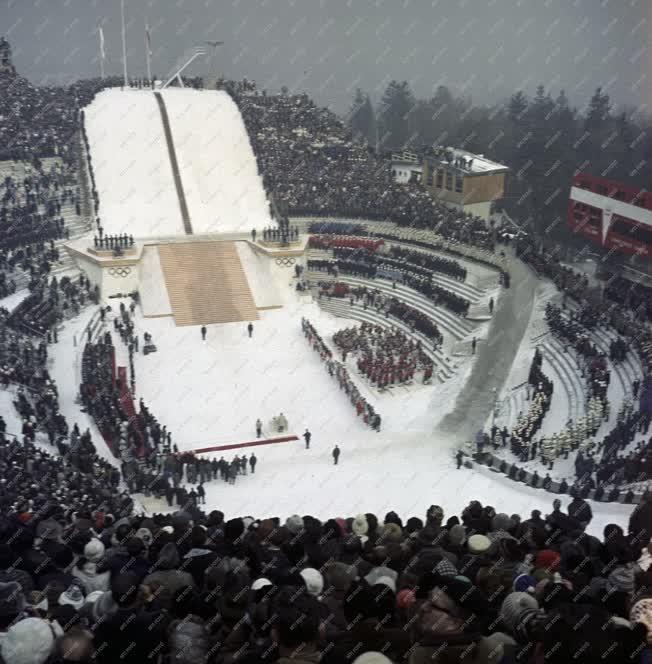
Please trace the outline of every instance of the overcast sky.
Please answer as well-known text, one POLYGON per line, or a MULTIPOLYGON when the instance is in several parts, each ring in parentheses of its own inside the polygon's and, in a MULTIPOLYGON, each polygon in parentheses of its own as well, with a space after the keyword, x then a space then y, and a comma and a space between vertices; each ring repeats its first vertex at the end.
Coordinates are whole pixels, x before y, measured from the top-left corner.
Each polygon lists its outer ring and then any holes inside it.
MULTIPOLYGON (((652 26, 652 0, 126 0, 128 68, 133 77, 145 74, 144 24, 147 18, 151 27, 154 72, 163 76, 186 49, 207 38, 227 42, 217 51, 216 68, 228 78, 254 78, 261 88, 277 89, 282 85, 311 94, 317 101, 341 112, 348 108, 355 86, 360 86, 377 100, 389 79, 409 80, 417 97, 428 97, 440 83, 471 96, 475 102, 497 101, 520 88, 531 94, 540 81, 555 94, 563 87, 575 105, 583 106, 597 85, 603 85, 616 105, 628 104, 649 113, 652 100, 652 56, 649 37, 652 26)), ((120 0, 0 0, 0 33, 11 40, 17 70, 35 83, 72 80, 99 74, 97 26, 101 21, 105 33, 108 73, 121 74, 120 0)), ((210 61, 204 61, 192 73, 208 68, 210 61)))

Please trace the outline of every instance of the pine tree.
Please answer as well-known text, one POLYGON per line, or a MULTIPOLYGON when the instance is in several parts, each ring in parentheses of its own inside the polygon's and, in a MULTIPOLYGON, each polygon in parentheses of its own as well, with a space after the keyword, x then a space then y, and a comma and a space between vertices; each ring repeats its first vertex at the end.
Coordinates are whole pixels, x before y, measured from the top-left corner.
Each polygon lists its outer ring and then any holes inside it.
POLYGON ((369 96, 364 94, 360 88, 357 88, 355 95, 349 114, 349 123, 355 136, 361 136, 370 145, 375 146, 377 137, 376 126, 376 120, 374 110, 370 100, 369 96))
POLYGON ((410 134, 409 117, 415 105, 415 100, 407 81, 398 82, 393 79, 388 85, 381 101, 379 116, 381 131, 381 145, 386 148, 401 148, 406 147, 410 134))

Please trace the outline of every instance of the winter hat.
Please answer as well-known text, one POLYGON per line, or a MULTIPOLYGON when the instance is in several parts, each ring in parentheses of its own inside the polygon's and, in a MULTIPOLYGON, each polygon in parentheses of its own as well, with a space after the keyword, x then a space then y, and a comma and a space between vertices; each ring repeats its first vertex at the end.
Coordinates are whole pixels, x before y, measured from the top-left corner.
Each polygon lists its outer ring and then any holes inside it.
POLYGON ((441 507, 436 505, 432 505, 427 512, 427 520, 435 522, 439 524, 443 521, 444 515, 444 511, 441 507))
POLYGON ((352 533, 359 537, 366 537, 368 533, 369 525, 365 514, 358 514, 354 519, 352 523, 351 528, 352 533))
POLYGON ((398 577, 398 575, 396 571, 384 566, 380 566, 378 567, 374 567, 364 578, 367 583, 371 586, 375 585, 377 581, 384 577, 388 577, 396 584, 398 577))
POLYGON ((470 553, 475 555, 485 553, 491 546, 491 541, 485 535, 475 534, 470 537, 467 542, 467 546, 470 553))
POLYGON ((251 588, 253 591, 257 591, 265 587, 273 585, 271 581, 266 578, 262 577, 257 579, 252 583, 251 588))
POLYGON ((495 515, 492 520, 492 524, 491 531, 508 531, 514 526, 513 522, 507 514, 503 513, 500 513, 495 515))
POLYGON ((303 518, 296 514, 291 516, 286 519, 285 526, 293 535, 298 535, 304 528, 303 518))
POLYGON ((151 530, 147 528, 142 527, 137 530, 135 536, 139 539, 144 543, 146 547, 150 546, 153 540, 153 536, 151 530))
POLYGON ((356 658, 353 662, 353 664, 392 664, 391 660, 387 658, 384 654, 376 651, 371 651, 362 654, 356 658))
POLYGON ((48 658, 52 652, 56 638, 63 633, 56 623, 50 623, 38 618, 27 618, 12 625, 5 634, 0 635, 0 651, 5 661, 14 664, 43 664, 48 658))
POLYGON ((58 601, 59 605, 69 605, 78 610, 84 605, 84 596, 79 586, 75 584, 72 584, 60 595, 58 601))
POLYGON ((466 530, 464 526, 460 525, 454 525, 449 531, 449 540, 452 546, 461 546, 466 539, 466 530))
POLYGON ((21 585, 17 582, 14 581, 6 583, 0 583, 0 616, 5 617, 15 616, 21 612, 25 606, 25 599, 21 585))
POLYGON ((372 585, 383 585, 387 587, 394 593, 396 592, 396 584, 393 578, 386 576, 380 576, 372 585))
POLYGON ((633 605, 630 611, 629 617, 631 622, 637 622, 645 625, 649 633, 652 633, 652 598, 646 598, 640 600, 633 605))
POLYGON ((539 610, 539 605, 536 599, 530 594, 521 592, 511 592, 504 600, 500 610, 500 616, 505 625, 509 628, 512 633, 516 634, 539 610))
POLYGON ((520 592, 534 594, 537 583, 536 579, 531 576, 527 574, 521 574, 516 577, 514 581, 513 588, 515 592, 520 592))
POLYGON ((327 582, 334 590, 343 592, 348 590, 351 585, 355 580, 357 575, 356 568, 352 566, 339 562, 334 562, 327 565, 325 569, 325 574, 327 582))
POLYGON ((170 535, 174 534, 174 528, 171 526, 164 526, 160 531, 170 535))
POLYGON ((95 538, 91 540, 85 545, 84 550, 84 557, 91 562, 96 563, 100 561, 104 555, 105 549, 104 545, 100 540, 95 538))
POLYGON ((397 524, 393 523, 385 523, 382 530, 381 536, 385 541, 391 542, 400 543, 402 539, 402 529, 397 524))
POLYGON ((535 561, 535 567, 544 569, 554 571, 558 568, 561 559, 558 553, 549 549, 543 549, 537 555, 535 561))
POLYGON ((454 565, 450 561, 448 558, 444 557, 434 566, 434 572, 444 577, 455 577, 458 572, 454 565))
POLYGON ((400 591, 397 595, 397 607, 400 609, 407 609, 413 605, 416 600, 416 596, 414 590, 407 588, 400 591))
POLYGON ((309 594, 315 596, 319 596, 323 590, 324 582, 322 574, 317 570, 313 568, 308 568, 301 570, 300 574, 303 579, 309 594))

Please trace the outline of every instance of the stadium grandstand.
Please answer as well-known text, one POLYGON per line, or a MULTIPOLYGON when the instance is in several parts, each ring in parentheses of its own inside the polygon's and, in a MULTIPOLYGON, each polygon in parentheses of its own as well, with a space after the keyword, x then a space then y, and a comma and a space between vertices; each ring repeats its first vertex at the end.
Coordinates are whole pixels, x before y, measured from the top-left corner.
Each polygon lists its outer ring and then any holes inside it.
MULTIPOLYGON (((652 438, 652 344, 650 291, 618 272, 607 280, 567 263, 523 233, 517 239, 483 201, 483 217, 432 196, 427 177, 397 179, 390 159, 375 153, 331 110, 318 106, 307 94, 267 93, 251 81, 218 80, 214 90, 189 77, 167 87, 142 79, 97 78, 60 86, 35 86, 14 70, 8 41, 0 46, 0 664, 92 663, 225 664, 400 664, 541 664, 649 662, 652 655, 652 438)), ((570 226, 609 248, 632 226, 630 242, 645 241, 649 197, 632 213, 641 191, 579 174, 571 186, 570 226)), ((458 153, 450 168, 473 176, 468 152, 458 153)), ((487 160, 497 181, 501 193, 508 168, 487 160)))

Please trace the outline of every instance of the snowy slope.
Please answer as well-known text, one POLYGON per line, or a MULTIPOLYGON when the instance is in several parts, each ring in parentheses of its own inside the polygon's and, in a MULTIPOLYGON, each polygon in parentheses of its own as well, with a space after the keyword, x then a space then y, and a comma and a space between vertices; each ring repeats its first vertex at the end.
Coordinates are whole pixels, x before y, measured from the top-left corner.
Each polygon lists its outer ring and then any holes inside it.
POLYGON ((162 92, 168 114, 180 171, 194 233, 249 231, 254 227, 260 228, 270 223, 269 208, 254 154, 238 108, 226 92, 168 88, 162 92))
POLYGON ((142 90, 109 89, 101 92, 85 110, 86 126, 97 187, 100 200, 100 218, 106 234, 127 232, 137 237, 184 234, 183 226, 159 109, 153 93, 142 90))

